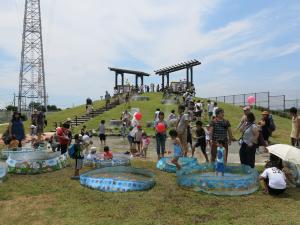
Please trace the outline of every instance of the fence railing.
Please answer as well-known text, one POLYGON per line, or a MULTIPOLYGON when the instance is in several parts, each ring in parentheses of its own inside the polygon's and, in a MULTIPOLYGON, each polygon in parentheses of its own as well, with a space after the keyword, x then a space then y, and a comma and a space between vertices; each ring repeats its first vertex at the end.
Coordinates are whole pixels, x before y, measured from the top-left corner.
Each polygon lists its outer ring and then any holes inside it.
POLYGON ((266 109, 283 113, 287 112, 291 107, 295 107, 300 110, 300 99, 288 100, 287 100, 285 95, 270 95, 270 92, 259 92, 257 93, 253 93, 241 94, 224 96, 212 97, 206 98, 211 100, 211 101, 227 103, 228 104, 232 104, 238 106, 244 106, 248 105, 248 104, 247 100, 249 96, 254 96, 255 100, 254 107, 259 108, 266 109))

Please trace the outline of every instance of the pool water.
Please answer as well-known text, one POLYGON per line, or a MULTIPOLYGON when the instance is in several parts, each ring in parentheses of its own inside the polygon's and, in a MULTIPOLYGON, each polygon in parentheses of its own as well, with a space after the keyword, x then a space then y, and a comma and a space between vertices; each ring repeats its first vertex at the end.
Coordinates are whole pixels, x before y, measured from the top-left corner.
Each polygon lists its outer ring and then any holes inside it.
POLYGON ((143 175, 131 173, 125 172, 115 172, 111 173, 103 173, 91 174, 90 177, 95 178, 108 178, 118 180, 135 181, 144 181, 149 180, 149 178, 143 175))

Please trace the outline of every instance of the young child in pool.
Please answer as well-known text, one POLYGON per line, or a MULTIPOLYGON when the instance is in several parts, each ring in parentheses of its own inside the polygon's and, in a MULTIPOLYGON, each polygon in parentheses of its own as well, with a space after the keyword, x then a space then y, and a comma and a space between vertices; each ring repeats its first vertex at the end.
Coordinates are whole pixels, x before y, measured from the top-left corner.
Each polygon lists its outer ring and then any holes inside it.
POLYGON ((224 169, 225 171, 224 162, 224 157, 225 147, 224 149, 225 142, 222 140, 218 140, 217 143, 218 143, 217 154, 216 172, 217 177, 218 176, 220 175, 224 176, 224 169))
POLYGON ((109 146, 104 146, 104 155, 103 155, 105 160, 112 160, 113 159, 113 155, 111 151, 109 150, 109 146))
POLYGON ((174 149, 174 157, 171 162, 176 165, 176 166, 178 170, 182 168, 181 167, 179 163, 178 162, 179 158, 182 157, 183 153, 182 151, 182 147, 179 137, 178 139, 178 134, 176 130, 174 129, 173 129, 169 131, 169 136, 170 134, 173 143, 174 149))

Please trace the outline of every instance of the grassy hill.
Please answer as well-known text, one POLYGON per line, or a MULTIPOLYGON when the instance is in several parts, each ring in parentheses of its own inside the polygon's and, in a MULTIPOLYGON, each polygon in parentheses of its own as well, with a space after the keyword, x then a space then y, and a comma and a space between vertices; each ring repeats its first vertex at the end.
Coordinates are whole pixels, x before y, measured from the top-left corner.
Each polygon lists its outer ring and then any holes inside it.
MULTIPOLYGON (((177 111, 177 105, 165 105, 160 103, 163 94, 157 93, 146 93, 145 96, 147 96, 151 99, 148 101, 131 101, 131 108, 139 108, 141 111, 143 116, 142 120, 143 130, 144 128, 149 135, 154 134, 154 128, 146 128, 147 121, 153 121, 156 108, 158 108, 165 113, 165 118, 167 118, 173 108, 177 111)), ((270 140, 275 143, 289 143, 291 139, 289 138, 291 126, 291 120, 277 116, 274 116, 274 120, 277 128, 270 140)), ((126 108, 124 104, 122 104, 111 110, 100 115, 85 123, 88 129, 97 129, 101 120, 106 120, 106 126, 109 126, 109 121, 112 119, 120 119, 121 114, 126 108)), ((219 107, 224 108, 225 112, 225 116, 231 123, 234 135, 238 139, 241 134, 237 131, 235 129, 239 123, 243 113, 242 109, 240 107, 222 103, 219 103, 219 107)), ((257 110, 253 110, 257 121, 261 118, 261 112, 257 110)), ((208 124, 209 122, 207 118, 204 119, 204 124, 208 124)), ((79 131, 80 127, 75 129, 75 133, 79 131)))
MULTIPOLYGON (((177 105, 166 105, 161 103, 162 93, 147 93, 143 95, 150 97, 150 101, 131 101, 131 108, 139 108, 141 111, 143 116, 142 121, 143 129, 145 129, 148 134, 153 135, 154 133, 154 128, 146 128, 146 123, 153 121, 156 108, 158 108, 165 113, 165 118, 167 118, 173 108, 177 111, 177 105)), ((277 116, 274 116, 274 120, 277 128, 270 140, 275 143, 289 143, 291 138, 289 138, 291 127, 291 120, 277 116)), ((75 107, 57 112, 47 114, 48 125, 44 131, 50 131, 54 129, 53 122, 58 121, 65 121, 68 117, 73 118, 77 115, 79 116, 85 114, 85 105, 75 107)), ((106 125, 108 128, 110 119, 120 119, 122 112, 128 107, 122 104, 92 119, 84 124, 89 129, 98 129, 99 124, 102 119, 106 121, 106 125)), ((231 105, 222 103, 219 103, 219 107, 224 108, 225 112, 225 116, 230 122, 232 126, 233 130, 236 128, 242 116, 243 112, 241 108, 236 106, 231 105)), ((104 106, 104 101, 94 101, 94 108, 98 108, 104 106)), ((261 117, 261 112, 257 110, 252 110, 255 114, 257 122, 261 117)), ((26 129, 29 133, 30 120, 24 123, 26 129)), ((240 136, 240 132, 234 131, 234 136, 238 139, 240 136)), ((79 131, 83 124, 74 129, 75 133, 79 131)), ((0 131, 1 133, 5 130, 6 126, 0 126, 0 131)), ((204 124, 210 123, 209 122, 206 117, 204 120, 204 124)))
MULTIPOLYGON (((77 116, 84 115, 86 111, 85 105, 82 105, 78 106, 60 111, 56 112, 47 113, 46 115, 48 123, 48 125, 45 129, 45 132, 51 131, 55 129, 53 122, 57 122, 64 121, 68 118, 74 118, 77 114, 77 116)), ((98 101, 94 101, 94 109, 99 108, 105 105, 105 104, 104 100, 100 101, 99 99, 98 101)), ((30 119, 24 122, 24 124, 25 128, 27 133, 29 133, 29 129, 31 121, 30 119)), ((4 126, 0 126, 0 133, 3 133, 4 131, 7 127, 7 125, 2 125, 4 126)))

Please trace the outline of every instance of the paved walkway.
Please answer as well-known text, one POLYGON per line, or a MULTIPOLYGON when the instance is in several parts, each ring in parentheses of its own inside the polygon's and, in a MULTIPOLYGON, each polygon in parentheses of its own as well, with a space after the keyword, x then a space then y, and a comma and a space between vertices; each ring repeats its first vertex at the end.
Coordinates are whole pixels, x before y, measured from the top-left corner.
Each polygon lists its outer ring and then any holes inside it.
MULTIPOLYGON (((129 151, 129 145, 127 139, 123 140, 123 138, 121 137, 107 137, 107 144, 113 152, 124 152, 129 151)), ((234 142, 229 148, 229 152, 228 161, 230 163, 240 163, 239 155, 239 151, 240 145, 239 147, 238 142, 234 142)), ((147 156, 146 160, 155 161, 157 161, 156 146, 156 142, 154 138, 152 138, 147 152, 147 156)), ((259 164, 264 165, 266 160, 268 160, 270 154, 266 153, 259 153, 261 154, 256 154, 256 164, 259 164)), ((103 150, 103 144, 101 147, 99 138, 95 137, 93 137, 93 146, 97 147, 98 152, 103 150)), ((205 159, 200 149, 197 149, 195 155, 197 157, 199 162, 205 162, 205 159)), ((166 156, 171 156, 173 155, 172 146, 169 138, 166 143, 166 151, 171 151, 171 153, 170 154, 166 154, 166 156)), ((207 148, 208 157, 210 157, 210 148, 207 148)), ((191 151, 189 151, 189 156, 191 155, 191 151)), ((262 149, 260 149, 260 152, 262 152, 262 149)))

